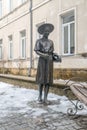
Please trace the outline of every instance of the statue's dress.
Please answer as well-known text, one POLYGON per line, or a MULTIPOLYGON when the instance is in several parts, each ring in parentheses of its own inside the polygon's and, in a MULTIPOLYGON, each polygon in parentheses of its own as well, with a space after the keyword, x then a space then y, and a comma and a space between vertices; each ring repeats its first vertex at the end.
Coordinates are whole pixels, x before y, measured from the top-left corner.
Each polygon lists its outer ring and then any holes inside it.
POLYGON ((37 50, 38 51, 42 53, 47 54, 50 56, 48 57, 44 57, 40 55, 39 57, 38 64, 37 73, 36 78, 36 82, 39 84, 43 84, 43 85, 47 84, 52 85, 53 83, 53 57, 52 56, 54 49, 53 41, 48 39, 42 39, 44 38, 37 40, 35 46, 34 50, 37 54, 37 50))

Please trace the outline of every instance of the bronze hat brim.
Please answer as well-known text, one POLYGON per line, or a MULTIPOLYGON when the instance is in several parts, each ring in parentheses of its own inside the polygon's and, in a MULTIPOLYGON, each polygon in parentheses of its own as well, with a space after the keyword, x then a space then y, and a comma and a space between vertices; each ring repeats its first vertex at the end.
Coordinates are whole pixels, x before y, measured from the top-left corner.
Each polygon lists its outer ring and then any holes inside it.
POLYGON ((49 33, 50 33, 54 30, 54 26, 51 24, 47 23, 42 25, 38 28, 38 32, 41 34, 44 34, 46 26, 48 29, 49 33))

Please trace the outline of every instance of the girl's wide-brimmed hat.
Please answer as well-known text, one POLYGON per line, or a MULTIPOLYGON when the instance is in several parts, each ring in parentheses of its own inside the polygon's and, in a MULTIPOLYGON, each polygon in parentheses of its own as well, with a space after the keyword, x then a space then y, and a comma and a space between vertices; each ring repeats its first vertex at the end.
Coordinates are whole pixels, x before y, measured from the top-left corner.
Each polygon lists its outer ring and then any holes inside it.
POLYGON ((53 25, 49 23, 46 23, 44 24, 40 26, 39 25, 38 31, 40 34, 44 34, 45 31, 48 31, 50 33, 54 30, 54 26, 53 25))

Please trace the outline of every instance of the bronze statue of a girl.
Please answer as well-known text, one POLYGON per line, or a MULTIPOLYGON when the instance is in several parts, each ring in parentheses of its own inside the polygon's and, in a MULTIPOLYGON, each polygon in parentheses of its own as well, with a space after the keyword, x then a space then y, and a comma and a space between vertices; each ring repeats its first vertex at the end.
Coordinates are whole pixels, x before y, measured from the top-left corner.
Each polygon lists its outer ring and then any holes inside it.
POLYGON ((38 66, 37 70, 36 81, 39 85, 39 95, 38 99, 39 103, 44 103, 48 104, 49 102, 47 101, 48 91, 49 93, 49 88, 53 83, 53 57, 54 45, 52 40, 48 39, 49 34, 54 30, 54 26, 52 24, 48 23, 42 25, 38 28, 38 32, 42 35, 44 36, 41 39, 37 40, 35 46, 34 51, 39 55, 38 66), (42 97, 43 85, 44 87, 44 98, 42 101, 42 97))

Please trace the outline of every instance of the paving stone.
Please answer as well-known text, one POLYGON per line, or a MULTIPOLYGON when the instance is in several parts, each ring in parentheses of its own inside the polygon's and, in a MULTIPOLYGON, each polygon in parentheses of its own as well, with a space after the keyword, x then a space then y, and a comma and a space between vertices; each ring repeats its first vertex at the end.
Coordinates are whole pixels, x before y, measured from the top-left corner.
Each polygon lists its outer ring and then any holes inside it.
POLYGON ((5 128, 1 127, 3 128, 0 127, 0 130, 5 130, 5 128))

